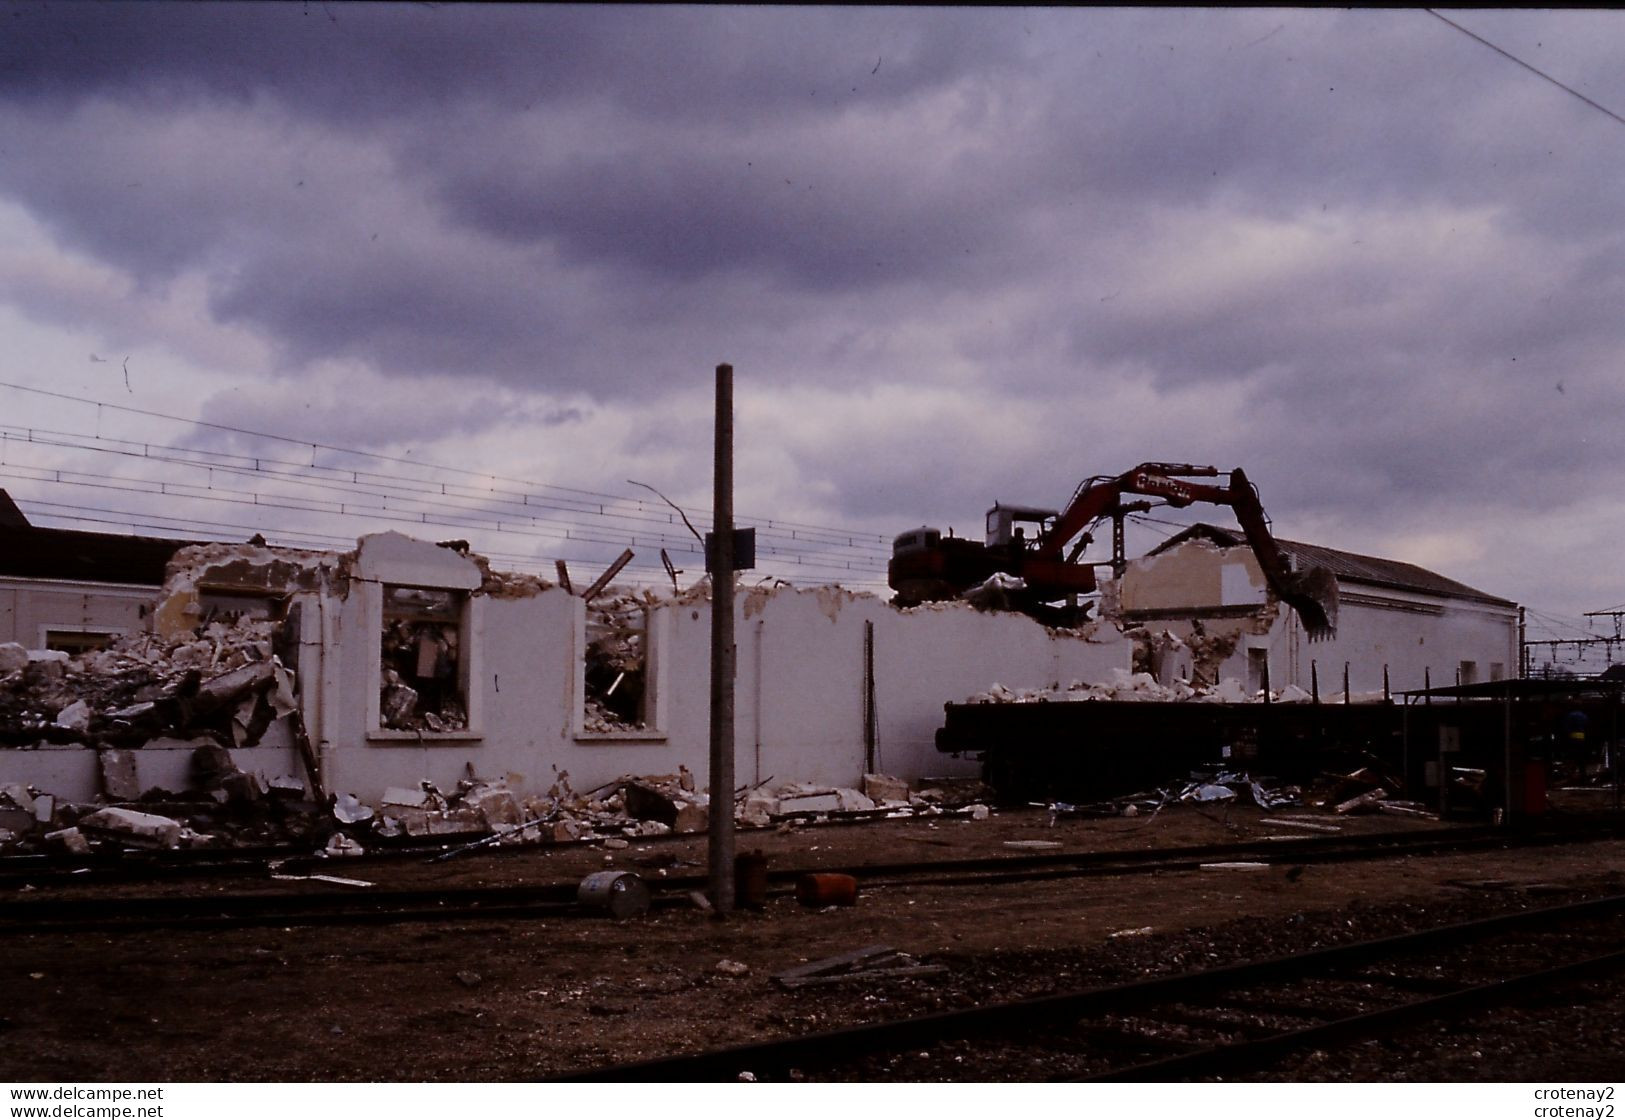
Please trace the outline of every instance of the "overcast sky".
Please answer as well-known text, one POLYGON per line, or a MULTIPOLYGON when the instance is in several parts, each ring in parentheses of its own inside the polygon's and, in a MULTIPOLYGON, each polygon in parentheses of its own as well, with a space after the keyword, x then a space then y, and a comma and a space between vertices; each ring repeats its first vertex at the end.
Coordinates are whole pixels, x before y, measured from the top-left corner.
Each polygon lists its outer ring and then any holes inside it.
MULTIPOLYGON (((722 360, 737 368, 739 510, 885 535, 929 523, 974 533, 992 500, 1061 505, 1080 479, 1157 459, 1246 467, 1282 536, 1415 563, 1563 617, 1625 601, 1625 457, 1620 454, 1625 313, 1625 125, 1420 10, 623 8, 312 4, 6 4, 0 19, 0 380, 238 427, 618 494, 637 478, 696 508, 709 506, 712 370, 722 360)), ((1449 10, 1448 16, 1601 105, 1625 115, 1625 13, 1449 10)), ((111 431, 113 413, 0 389, 6 423, 111 431)), ((6 460, 163 478, 150 464, 13 444, 6 460)), ((21 501, 119 505, 115 492, 75 492, 13 476, 0 480, 21 501)), ((240 437, 167 426, 164 435, 223 447, 240 437)), ((160 422, 123 417, 129 436, 156 439, 160 422)), ((1170 530, 1152 525, 1132 540, 1146 547, 1170 530)))

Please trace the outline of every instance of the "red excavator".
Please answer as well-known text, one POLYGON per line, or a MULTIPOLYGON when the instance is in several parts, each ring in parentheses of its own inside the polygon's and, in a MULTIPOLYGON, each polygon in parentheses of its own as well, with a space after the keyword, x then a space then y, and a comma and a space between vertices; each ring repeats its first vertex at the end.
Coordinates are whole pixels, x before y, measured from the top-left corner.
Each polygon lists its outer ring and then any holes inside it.
POLYGON ((1111 571, 1120 578, 1125 568, 1123 521, 1127 515, 1163 505, 1180 508, 1202 501, 1232 508, 1274 594, 1297 611, 1312 639, 1330 636, 1336 625, 1336 582, 1332 574, 1318 567, 1295 572, 1272 536, 1256 490, 1239 468, 1230 472, 1228 486, 1188 481, 1195 478, 1217 478, 1221 472, 1215 467, 1152 462, 1142 464, 1117 477, 1097 476, 1081 484, 1063 511, 996 504, 987 514, 986 543, 941 534, 937 529, 921 527, 896 537, 887 576, 899 606, 956 598, 1000 575, 1020 578, 1024 587, 999 580, 1009 605, 1052 623, 1077 619, 1076 598, 1097 590, 1095 568, 1109 562, 1083 562, 1079 556, 1093 541, 1092 529, 1109 517, 1113 524, 1111 571), (1145 495, 1147 500, 1124 501, 1124 495, 1145 495), (1066 599, 1071 610, 1050 605, 1066 599))

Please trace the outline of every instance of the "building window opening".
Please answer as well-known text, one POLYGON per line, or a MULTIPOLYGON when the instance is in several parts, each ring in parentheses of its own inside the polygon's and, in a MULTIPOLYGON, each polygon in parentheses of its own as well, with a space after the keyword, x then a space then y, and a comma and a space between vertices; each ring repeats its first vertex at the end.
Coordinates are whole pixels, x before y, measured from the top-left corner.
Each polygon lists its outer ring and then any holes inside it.
POLYGON ((204 588, 199 591, 198 599, 200 627, 217 621, 230 626, 242 621, 275 621, 279 605, 277 597, 262 593, 204 588))
POLYGON ((55 630, 49 629, 45 633, 44 646, 47 650, 63 652, 75 657, 90 652, 105 649, 120 635, 116 632, 104 631, 55 630))
POLYGON ((1250 648, 1246 651, 1247 659, 1247 689, 1250 694, 1256 694, 1269 687, 1268 649, 1250 648))
POLYGON ((1476 661, 1464 660, 1459 663, 1458 676, 1458 684, 1463 685, 1473 685, 1479 683, 1478 668, 1476 661))
POLYGON ((465 602, 460 592, 386 585, 384 589, 381 644, 380 723, 387 729, 438 732, 466 730, 469 722, 463 659, 462 626, 465 602))
POLYGON ((648 611, 641 603, 609 601, 603 605, 592 604, 586 622, 583 728, 591 734, 646 730, 649 726, 648 695, 648 611))

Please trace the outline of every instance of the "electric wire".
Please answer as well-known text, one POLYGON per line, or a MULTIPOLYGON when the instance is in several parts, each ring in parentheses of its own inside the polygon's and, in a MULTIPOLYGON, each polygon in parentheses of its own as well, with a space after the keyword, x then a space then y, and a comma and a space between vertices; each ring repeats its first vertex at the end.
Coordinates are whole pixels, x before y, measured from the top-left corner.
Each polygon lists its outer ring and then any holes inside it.
MULTIPOLYGON (((630 502, 642 506, 643 500, 622 495, 523 479, 495 473, 360 450, 327 443, 190 418, 8 382, 0 380, 0 387, 91 406, 298 446, 311 448, 315 452, 323 450, 424 470, 432 470, 586 496, 611 502, 630 502)), ((810 530, 886 543, 882 535, 835 527, 741 514, 740 517, 776 527, 810 530)), ((247 459, 253 456, 238 456, 247 459)))
MULTIPOLYGON (((9 463, 11 444, 53 447, 138 459, 209 472, 203 488, 222 489, 213 485, 214 473, 269 477, 287 484, 340 493, 352 493, 383 500, 404 500, 438 508, 475 509, 484 512, 503 506, 536 523, 572 524, 558 519, 537 517, 536 510, 671 526, 677 523, 672 514, 650 509, 639 499, 620 499, 635 506, 636 512, 614 511, 609 503, 591 502, 584 505, 559 505, 559 499, 507 491, 508 498, 486 496, 497 493, 448 483, 429 483, 429 489, 408 486, 398 477, 339 468, 308 466, 287 461, 208 451, 149 441, 121 440, 75 432, 0 426, 0 463, 9 463), (313 469, 336 473, 339 477, 310 478, 302 472, 313 469), (191 459, 180 455, 209 455, 241 462, 191 459), (420 495, 429 494, 448 499, 438 502, 420 495), (178 454, 155 454, 154 449, 178 454)), ((769 523, 758 528, 759 535, 778 541, 803 543, 827 550, 842 550, 881 561, 886 554, 877 548, 857 544, 854 534, 833 540, 824 530, 786 528, 769 523)), ((88 476, 93 472, 71 472, 88 476)))
POLYGON ((1490 41, 1432 9, 1423 10, 1456 30, 1469 37, 1574 97, 1618 123, 1625 125, 1625 118, 1490 41))

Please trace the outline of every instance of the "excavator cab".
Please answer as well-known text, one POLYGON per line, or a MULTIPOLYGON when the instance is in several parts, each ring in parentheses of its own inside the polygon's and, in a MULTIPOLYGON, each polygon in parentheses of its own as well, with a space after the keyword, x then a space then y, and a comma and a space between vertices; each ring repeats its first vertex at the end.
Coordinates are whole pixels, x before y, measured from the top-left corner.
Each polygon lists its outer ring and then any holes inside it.
POLYGON ((1020 608, 1042 620, 1052 610, 1047 605, 1066 599, 1070 603, 1097 589, 1093 563, 1080 559, 1083 551, 1092 541, 1091 528, 1107 518, 1113 522, 1112 570, 1120 576, 1125 564, 1123 530, 1124 516, 1165 505, 1179 509, 1200 501, 1232 507, 1272 591, 1298 613, 1312 641, 1331 636, 1336 631, 1337 589, 1335 576, 1320 568, 1297 572, 1274 540, 1256 490, 1241 469, 1231 470, 1228 485, 1192 481, 1219 477, 1217 467, 1148 461, 1119 476, 1097 476, 1081 484, 1064 510, 996 504, 987 513, 985 544, 922 528, 897 536, 887 576, 899 606, 959 597, 999 572, 1025 581, 1020 608), (1145 495, 1150 501, 1123 501, 1129 495, 1145 495))
POLYGON ((1051 532, 1059 515, 1059 511, 1030 507, 1008 506, 996 503, 987 513, 985 546, 990 549, 1002 549, 1017 544, 1021 550, 1033 548, 1051 532))

